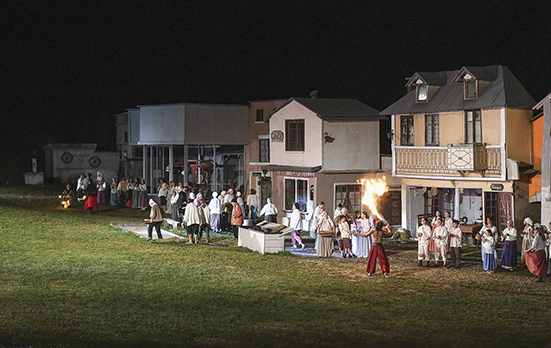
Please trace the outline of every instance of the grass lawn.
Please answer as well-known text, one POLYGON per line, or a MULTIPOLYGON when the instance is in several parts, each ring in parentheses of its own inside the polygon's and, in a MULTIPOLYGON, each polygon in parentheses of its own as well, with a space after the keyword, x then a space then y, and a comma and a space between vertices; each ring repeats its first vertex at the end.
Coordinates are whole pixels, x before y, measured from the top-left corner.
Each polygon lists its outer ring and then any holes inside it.
POLYGON ((464 248, 465 268, 458 270, 416 267, 416 243, 385 242, 391 263, 391 278, 385 279, 380 272, 369 280, 365 275, 365 259, 323 259, 295 256, 287 252, 270 255, 262 255, 237 246, 232 238, 214 238, 220 246, 188 245, 184 242, 151 243, 109 225, 113 221, 129 222, 141 221, 150 212, 105 207, 95 214, 84 213, 81 205, 62 210, 56 195, 62 189, 57 187, 0 187, 0 346, 31 347, 113 346, 142 347, 166 346, 259 347, 323 346, 364 347, 482 347, 489 346, 544 347, 551 344, 551 282, 539 284, 526 269, 488 274, 482 271, 479 249, 464 248))

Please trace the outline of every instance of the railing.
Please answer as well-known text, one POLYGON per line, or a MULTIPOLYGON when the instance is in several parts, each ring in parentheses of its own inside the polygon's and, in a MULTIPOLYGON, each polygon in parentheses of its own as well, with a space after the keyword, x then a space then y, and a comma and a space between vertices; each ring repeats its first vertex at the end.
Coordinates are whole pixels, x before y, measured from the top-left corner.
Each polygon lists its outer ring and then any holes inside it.
MULTIPOLYGON (((424 147, 396 146, 395 150, 396 158, 396 175, 442 176, 449 177, 462 177, 466 175, 465 172, 449 169, 448 160, 448 147, 424 147)), ((486 159, 487 163, 485 170, 472 172, 475 176, 492 177, 501 177, 502 166, 501 165, 501 146, 486 146, 486 159)))

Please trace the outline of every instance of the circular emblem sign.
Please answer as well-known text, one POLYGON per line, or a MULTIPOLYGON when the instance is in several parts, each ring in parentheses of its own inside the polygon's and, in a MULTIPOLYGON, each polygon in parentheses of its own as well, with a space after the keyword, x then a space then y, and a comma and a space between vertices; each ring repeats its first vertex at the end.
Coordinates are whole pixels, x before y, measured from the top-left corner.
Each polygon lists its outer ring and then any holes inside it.
POLYGON ((89 159, 89 163, 93 168, 98 167, 101 163, 100 157, 94 156, 89 159))
POLYGON ((73 155, 71 153, 67 152, 66 152, 62 154, 61 158, 63 162, 67 164, 73 161, 73 155))

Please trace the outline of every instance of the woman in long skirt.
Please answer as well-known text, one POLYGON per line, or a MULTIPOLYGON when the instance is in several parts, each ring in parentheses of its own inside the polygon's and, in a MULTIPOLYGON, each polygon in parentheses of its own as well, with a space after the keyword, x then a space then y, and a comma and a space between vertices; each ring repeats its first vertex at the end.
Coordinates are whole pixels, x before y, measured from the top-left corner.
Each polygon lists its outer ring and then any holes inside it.
POLYGON ((525 226, 521 234, 523 238, 522 240, 521 249, 521 263, 525 263, 525 253, 527 249, 529 249, 532 244, 533 238, 533 222, 531 218, 528 217, 524 219, 524 224, 525 226))
POLYGON ((335 226, 332 220, 328 216, 328 214, 325 210, 321 216, 320 216, 317 227, 318 237, 318 246, 317 253, 318 257, 330 257, 333 253, 334 249, 334 245, 333 236, 335 232, 335 226))
POLYGON ((546 248, 544 232, 542 227, 537 227, 537 235, 532 244, 530 248, 526 250, 525 255, 526 264, 531 273, 539 277, 537 282, 543 282, 547 274, 547 265, 545 249, 546 248))
POLYGON ((147 190, 147 186, 145 182, 145 179, 141 179, 141 183, 139 186, 138 206, 138 208, 142 209, 146 209, 148 204, 147 190))
POLYGON ((507 228, 502 232, 501 236, 504 241, 504 245, 501 260, 501 265, 504 269, 508 269, 513 272, 517 265, 517 232, 513 225, 511 220, 507 220, 507 228))
POLYGON ((495 273, 496 266, 494 252, 495 254, 495 242, 493 238, 491 230, 488 229, 484 231, 482 238, 482 251, 483 269, 488 273, 495 273))
POLYGON ((137 209, 138 208, 139 192, 139 183, 137 178, 135 179, 134 179, 132 195, 132 207, 133 209, 137 209))
MULTIPOLYGON (((368 258, 369 254, 372 244, 371 236, 365 237, 360 236, 356 236, 357 239, 356 242, 357 245, 355 254, 359 257, 368 258)), ((358 232, 368 232, 374 227, 371 223, 371 220, 366 212, 362 212, 362 218, 359 222, 358 232)))

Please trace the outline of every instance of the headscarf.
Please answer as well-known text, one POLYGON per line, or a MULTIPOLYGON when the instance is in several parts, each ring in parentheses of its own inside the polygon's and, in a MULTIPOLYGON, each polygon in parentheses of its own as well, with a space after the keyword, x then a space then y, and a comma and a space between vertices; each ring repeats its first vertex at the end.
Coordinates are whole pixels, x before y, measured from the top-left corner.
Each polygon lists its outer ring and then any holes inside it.
POLYGON ((531 226, 533 226, 533 222, 531 218, 527 217, 524 219, 524 222, 531 226))
POLYGON ((151 206, 156 205, 156 202, 152 199, 149 200, 149 205, 151 206))
POLYGON ((213 192, 212 195, 213 198, 215 198, 219 195, 218 194, 217 192, 213 192))

